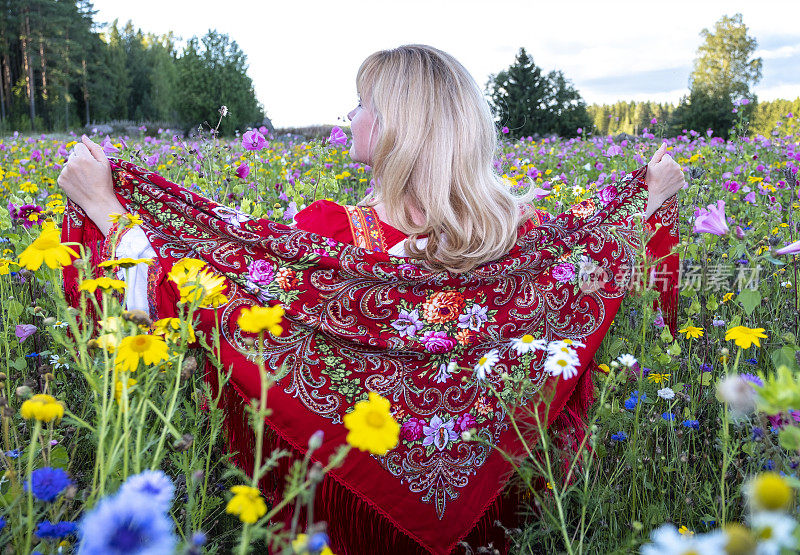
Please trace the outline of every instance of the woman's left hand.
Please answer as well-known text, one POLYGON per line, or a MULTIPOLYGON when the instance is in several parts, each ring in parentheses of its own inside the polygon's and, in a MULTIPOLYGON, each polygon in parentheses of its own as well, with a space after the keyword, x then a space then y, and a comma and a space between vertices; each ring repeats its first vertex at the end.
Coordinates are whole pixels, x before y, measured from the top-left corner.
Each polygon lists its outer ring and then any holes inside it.
POLYGON ((81 207, 103 233, 106 235, 111 226, 109 214, 120 214, 126 212, 114 194, 110 163, 101 146, 94 142, 84 135, 81 143, 76 144, 69 156, 67 163, 63 168, 57 180, 59 185, 70 199, 81 207))

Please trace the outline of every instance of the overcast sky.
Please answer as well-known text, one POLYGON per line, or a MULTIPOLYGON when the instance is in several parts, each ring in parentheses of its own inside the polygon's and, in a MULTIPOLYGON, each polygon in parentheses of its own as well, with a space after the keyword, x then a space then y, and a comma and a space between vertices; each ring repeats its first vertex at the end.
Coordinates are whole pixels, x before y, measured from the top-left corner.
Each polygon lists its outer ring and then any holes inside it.
POLYGON ((763 59, 763 78, 755 88, 760 100, 800 98, 800 0, 765 0, 622 1, 412 0, 392 1, 314 0, 272 1, 140 0, 128 3, 119 0, 95 0, 96 22, 129 21, 145 32, 161 34, 171 31, 183 39, 215 29, 232 37, 246 54, 256 93, 276 127, 339 122, 356 103, 355 76, 361 61, 373 51, 411 43, 423 43, 445 50, 462 62, 483 88, 489 75, 510 66, 519 48, 524 46, 540 69, 563 71, 588 104, 632 100, 648 100, 677 103, 688 90, 688 79, 704 27, 713 32, 715 22, 725 15, 742 14, 750 36, 758 39, 757 55, 763 59))

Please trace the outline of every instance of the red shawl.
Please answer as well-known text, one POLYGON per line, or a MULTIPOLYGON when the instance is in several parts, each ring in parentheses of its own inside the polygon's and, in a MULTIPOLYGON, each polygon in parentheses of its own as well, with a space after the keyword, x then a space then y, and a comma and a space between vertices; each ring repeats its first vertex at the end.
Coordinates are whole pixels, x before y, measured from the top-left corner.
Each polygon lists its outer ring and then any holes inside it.
MULTIPOLYGON (((347 437, 342 416, 373 390, 390 400, 394 417, 402 424, 400 443, 383 458, 356 450, 322 482, 314 512, 319 519, 327 519, 334 549, 340 552, 450 552, 472 529, 491 526, 493 508, 510 476, 510 467, 498 452, 462 438, 461 431, 475 429, 481 438, 515 454, 521 448, 496 398, 472 370, 481 357, 496 348, 500 359, 485 377, 504 398, 512 393, 502 375, 528 376, 535 389, 552 396, 548 419, 552 423, 569 401, 581 411, 590 397, 592 357, 610 326, 625 293, 642 278, 634 270, 640 243, 634 226, 646 204, 645 166, 564 213, 528 228, 508 255, 465 274, 434 273, 387 253, 347 244, 267 220, 257 220, 202 197, 126 161, 111 160, 116 195, 127 210, 142 217, 144 230, 158 257, 150 271, 149 298, 158 318, 174 316, 179 295, 166 276, 175 262, 186 257, 201 259, 227 279, 227 303, 219 308, 222 364, 233 371, 225 399, 227 438, 239 464, 252 469, 252 451, 241 403, 260 395, 257 367, 236 322, 242 307, 281 303, 286 310, 282 336, 265 338, 266 364, 279 378, 268 394, 270 447, 283 446, 304 454, 311 433, 324 430, 324 441, 314 458, 324 461, 347 437), (577 378, 550 377, 543 369, 544 354, 540 351, 518 357, 510 340, 527 334, 548 340, 569 338, 586 344, 577 350, 581 363, 577 378), (451 362, 469 370, 447 369, 451 362)), ((104 258, 103 236, 77 206, 69 202, 63 225, 63 240, 81 242, 93 250, 95 263, 104 258)), ((648 241, 647 250, 654 258, 668 254, 678 239, 677 204, 675 196, 647 221, 647 225, 664 224, 648 241)), ((675 332, 678 256, 671 254, 663 264, 661 304, 667 322, 675 332)), ((69 267, 64 272, 67 294, 74 305, 78 298, 75 270, 69 267)), ((213 309, 201 309, 198 329, 208 333, 215 325, 213 309)), ((280 497, 280 475, 263 492, 271 501, 280 497)))

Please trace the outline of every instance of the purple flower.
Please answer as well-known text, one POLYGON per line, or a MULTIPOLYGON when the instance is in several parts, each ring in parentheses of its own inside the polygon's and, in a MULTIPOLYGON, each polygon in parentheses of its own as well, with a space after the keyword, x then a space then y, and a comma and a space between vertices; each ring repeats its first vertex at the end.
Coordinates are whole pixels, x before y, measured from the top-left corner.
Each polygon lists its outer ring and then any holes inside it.
POLYGON ((657 123, 657 117, 656 119, 655 117, 651 119, 651 125, 656 125, 657 123))
POLYGON ((297 206, 295 201, 290 201, 283 215, 283 219, 287 221, 293 221, 294 217, 298 212, 297 206))
POLYGON ((501 131, 502 131, 503 134, 508 134, 510 130, 509 129, 507 126, 504 126, 501 131))
POLYGON ((243 133, 242 144, 243 148, 250 151, 258 151, 264 148, 267 143, 265 138, 258 130, 251 130, 243 133))
POLYGON ((569 263, 563 263, 555 266, 552 271, 552 276, 557 280, 562 283, 570 282, 575 276, 575 270, 573 264, 569 263))
POLYGON ((421 438, 423 434, 424 421, 415 417, 412 417, 401 426, 400 434, 402 439, 410 441, 415 441, 421 438))
POLYGON ((346 134, 338 126, 332 128, 330 135, 328 138, 328 144, 335 146, 343 146, 347 144, 348 138, 346 134))
POLYGON ((15 330, 15 334, 18 339, 20 343, 24 341, 34 333, 37 329, 36 325, 26 324, 17 324, 15 330))
POLYGON ((750 191, 744 198, 745 201, 749 203, 754 203, 756 202, 756 198, 755 193, 754 191, 750 191))
POLYGON ((488 307, 482 307, 478 304, 474 304, 467 308, 465 313, 458 316, 458 327, 464 329, 469 329, 473 331, 479 331, 482 326, 488 319, 487 313, 488 311, 488 307))
POLYGON ((119 152, 119 148, 113 144, 108 136, 106 137, 100 146, 102 147, 104 152, 107 156, 119 152))
POLYGON ((477 425, 477 421, 471 413, 464 413, 458 417, 455 427, 458 431, 464 432, 469 430, 473 428, 477 425))
POLYGON ((604 205, 609 203, 617 197, 618 192, 617 188, 613 185, 609 185, 601 189, 598 193, 599 199, 604 205))
POLYGON ((740 378, 749 383, 760 387, 764 386, 762 379, 758 376, 754 374, 750 373, 740 373, 740 378))
POLYGON ((29 218, 33 214, 38 214, 42 212, 42 207, 36 205, 28 204, 17 206, 9 202, 7 207, 13 222, 21 224, 25 229, 29 229, 36 223, 29 218))
POLYGON ((449 352, 456 346, 457 340, 448 336, 446 332, 442 331, 426 331, 422 338, 422 341, 426 350, 436 354, 449 352))
POLYGON ((775 251, 775 254, 781 255, 796 254, 800 254, 800 239, 783 247, 775 251))
POLYGON ((159 159, 159 155, 160 154, 156 153, 146 158, 146 163, 150 166, 156 165, 158 163, 159 159))
POLYGON ((401 309, 398 319, 391 324, 399 333, 400 337, 412 337, 423 328, 423 324, 420 320, 418 310, 416 309, 409 311, 401 309))
POLYGON ((456 441, 457 435, 454 429, 455 423, 453 418, 445 422, 437 415, 432 417, 429 425, 423 427, 423 431, 425 438, 423 441, 423 446, 434 445, 437 449, 441 451, 445 449, 451 441, 456 441))
POLYGON ((693 231, 697 233, 709 233, 721 236, 726 234, 730 231, 726 223, 725 208, 725 202, 722 200, 718 200, 716 206, 708 204, 707 209, 700 209, 699 214, 696 218, 694 224, 693 231))
POLYGON ((617 145, 613 145, 606 151, 605 155, 610 158, 616 156, 621 155, 623 154, 623 150, 621 146, 617 145))
POLYGON ((663 316, 663 315, 660 310, 659 311, 656 315, 653 323, 655 327, 662 328, 665 326, 665 322, 663 316))
POLYGON ((274 269, 271 263, 266 260, 260 259, 254 261, 248 266, 249 278, 252 282, 261 285, 267 285, 273 280, 274 274, 274 269))
POLYGON ((242 179, 244 179, 249 175, 250 171, 250 167, 244 162, 242 162, 238 167, 235 172, 238 177, 242 179))

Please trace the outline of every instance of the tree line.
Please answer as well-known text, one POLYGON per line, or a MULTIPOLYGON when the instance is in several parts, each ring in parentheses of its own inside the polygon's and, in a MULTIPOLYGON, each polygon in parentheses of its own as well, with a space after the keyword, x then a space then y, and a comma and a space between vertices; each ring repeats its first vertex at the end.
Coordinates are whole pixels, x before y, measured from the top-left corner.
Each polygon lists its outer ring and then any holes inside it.
MULTIPOLYGON (((623 133, 640 135, 645 128, 662 136, 675 136, 689 130, 705 133, 710 128, 716 136, 728 138, 740 117, 747 121, 747 135, 769 135, 786 114, 800 112, 800 99, 759 102, 751 88, 761 79, 762 59, 752 57, 758 42, 749 35, 740 13, 731 17, 724 16, 716 22, 714 30, 703 29, 700 34, 704 41, 699 48, 689 80, 689 94, 684 96, 677 105, 648 102, 620 102, 610 105, 586 105, 578 92, 559 70, 545 75, 525 49, 521 48, 509 68, 489 77, 486 88, 498 125, 507 128, 511 136, 554 135, 574 137, 579 131, 603 135, 623 133)), ((778 132, 787 133, 787 125, 778 132)))
POLYGON ((264 111, 256 98, 251 79, 247 75, 246 57, 239 46, 226 35, 211 31, 201 38, 192 37, 179 52, 176 44, 178 40, 172 33, 158 36, 135 29, 130 22, 120 28, 116 21, 104 31, 94 20, 95 12, 89 0, 0 0, 0 124, 6 129, 29 131, 63 130, 111 120, 149 121, 189 127, 206 122, 214 127, 219 119, 218 108, 228 106, 228 116, 220 123, 220 132, 227 133, 264 122, 264 111))

